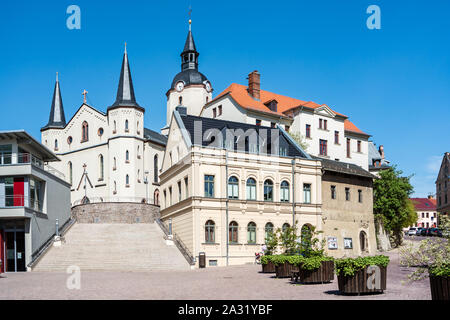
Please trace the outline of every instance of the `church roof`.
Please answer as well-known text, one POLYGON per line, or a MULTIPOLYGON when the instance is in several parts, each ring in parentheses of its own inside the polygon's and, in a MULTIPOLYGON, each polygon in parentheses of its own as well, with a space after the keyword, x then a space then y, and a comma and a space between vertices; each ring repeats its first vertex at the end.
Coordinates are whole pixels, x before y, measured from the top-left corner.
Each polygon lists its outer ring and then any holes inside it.
POLYGON ((41 131, 46 129, 55 128, 64 128, 66 124, 65 116, 64 111, 62 99, 58 77, 57 77, 55 85, 50 114, 49 120, 46 126, 40 129, 41 131))
POLYGON ((191 30, 189 30, 186 40, 184 48, 182 53, 180 54, 183 54, 187 52, 197 52, 196 49, 195 44, 191 30))
POLYGON ((171 85, 171 88, 174 89, 177 82, 182 81, 183 81, 186 87, 186 85, 195 84, 203 84, 205 80, 206 81, 208 80, 206 76, 201 73, 197 70, 193 69, 187 69, 177 74, 174 78, 171 85))
POLYGON ((168 138, 164 135, 158 133, 158 132, 145 128, 144 129, 144 138, 150 141, 161 145, 166 146, 168 138))
POLYGON ((137 107, 143 109, 136 101, 135 96, 131 74, 131 71, 129 65, 128 56, 125 48, 122 64, 120 76, 117 93, 116 100, 113 105, 107 109, 118 107, 137 107))

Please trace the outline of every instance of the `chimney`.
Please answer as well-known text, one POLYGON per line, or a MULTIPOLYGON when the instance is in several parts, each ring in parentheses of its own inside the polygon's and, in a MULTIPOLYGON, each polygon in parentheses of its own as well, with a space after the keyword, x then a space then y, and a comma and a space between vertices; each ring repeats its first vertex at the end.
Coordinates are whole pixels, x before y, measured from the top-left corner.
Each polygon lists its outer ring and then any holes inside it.
POLYGON ((248 75, 248 92, 254 99, 259 100, 260 100, 260 75, 257 70, 255 70, 248 75))
POLYGON ((428 199, 434 199, 433 195, 428 195, 428 199))
POLYGON ((386 158, 385 157, 383 144, 382 146, 381 144, 379 148, 379 152, 380 154, 382 159, 386 158))

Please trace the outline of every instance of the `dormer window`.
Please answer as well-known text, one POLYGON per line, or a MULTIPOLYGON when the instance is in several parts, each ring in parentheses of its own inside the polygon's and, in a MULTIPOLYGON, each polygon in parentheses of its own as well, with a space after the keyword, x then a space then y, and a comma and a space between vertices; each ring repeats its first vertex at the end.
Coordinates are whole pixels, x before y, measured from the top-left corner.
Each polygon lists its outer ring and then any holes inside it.
POLYGON ((264 104, 272 111, 275 112, 277 112, 277 102, 278 104, 277 100, 273 99, 269 101, 264 104))

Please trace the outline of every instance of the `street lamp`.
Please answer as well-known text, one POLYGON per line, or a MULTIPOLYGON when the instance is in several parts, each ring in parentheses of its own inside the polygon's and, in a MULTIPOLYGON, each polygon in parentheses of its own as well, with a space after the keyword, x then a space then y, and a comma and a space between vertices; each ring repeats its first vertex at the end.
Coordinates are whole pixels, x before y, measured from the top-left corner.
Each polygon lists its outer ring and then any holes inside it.
POLYGON ((144 179, 144 183, 146 186, 146 201, 148 204, 148 198, 149 200, 148 193, 148 177, 149 171, 145 171, 144 174, 145 174, 144 179))

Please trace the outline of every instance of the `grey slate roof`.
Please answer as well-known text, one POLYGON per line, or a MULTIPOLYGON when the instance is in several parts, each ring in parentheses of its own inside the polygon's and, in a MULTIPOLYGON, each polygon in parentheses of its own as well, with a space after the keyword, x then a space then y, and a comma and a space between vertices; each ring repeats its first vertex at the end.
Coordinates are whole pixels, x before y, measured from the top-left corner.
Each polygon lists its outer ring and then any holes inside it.
POLYGON ((128 56, 126 50, 125 50, 123 58, 120 76, 117 93, 116 100, 113 105, 108 108, 118 107, 122 106, 126 106, 142 108, 136 101, 135 96, 131 74, 129 65, 128 56))
POLYGON ((196 49, 195 44, 191 30, 189 30, 186 40, 184 48, 182 54, 186 53, 187 52, 196 52, 196 49))
POLYGON ((57 79, 55 84, 54 91, 51 108, 49 120, 46 126, 42 127, 41 131, 46 129, 53 128, 64 128, 66 125, 65 115, 64 112, 62 98, 60 90, 59 80, 57 79))
POLYGON ((166 146, 168 138, 164 135, 160 134, 159 133, 149 129, 145 128, 144 129, 144 138, 148 140, 161 145, 166 146))
MULTIPOLYGON (((200 135, 207 138, 201 140, 202 146, 211 146, 214 142, 212 135, 208 140, 208 134, 205 134, 208 130, 217 129, 222 132, 222 136, 226 139, 226 129, 234 130, 241 129, 245 132, 250 129, 254 129, 259 136, 261 134, 259 130, 266 130, 267 135, 266 137, 268 145, 269 143, 270 145, 272 130, 277 130, 279 137, 279 146, 285 148, 287 152, 286 156, 296 158, 310 158, 309 155, 299 149, 291 140, 286 137, 284 132, 277 128, 273 128, 242 123, 195 116, 179 113, 187 132, 189 133, 192 144, 196 143, 194 135, 200 135), (201 132, 195 133, 195 122, 197 121, 201 122, 201 132)), ((246 142, 245 151, 249 152, 249 146, 246 142)), ((237 145, 235 141, 233 149, 237 150, 237 145)), ((262 141, 257 141, 260 146, 262 141)), ((224 146, 220 146, 221 149, 224 146)))
POLYGON ((377 178, 369 172, 365 170, 361 167, 357 165, 328 159, 324 159, 319 157, 311 156, 314 160, 319 160, 322 162, 322 166, 325 171, 330 171, 344 174, 355 175, 370 178, 377 178))
POLYGON ((368 143, 368 164, 370 169, 385 169, 390 167, 389 163, 386 159, 382 159, 381 155, 374 142, 370 141, 368 143), (380 166, 375 166, 373 165, 374 161, 380 161, 380 166))
POLYGON ((172 82, 171 88, 174 89, 177 82, 179 81, 183 81, 185 85, 196 84, 202 84, 205 82, 204 81, 208 80, 207 77, 195 69, 186 69, 175 76, 172 82))

